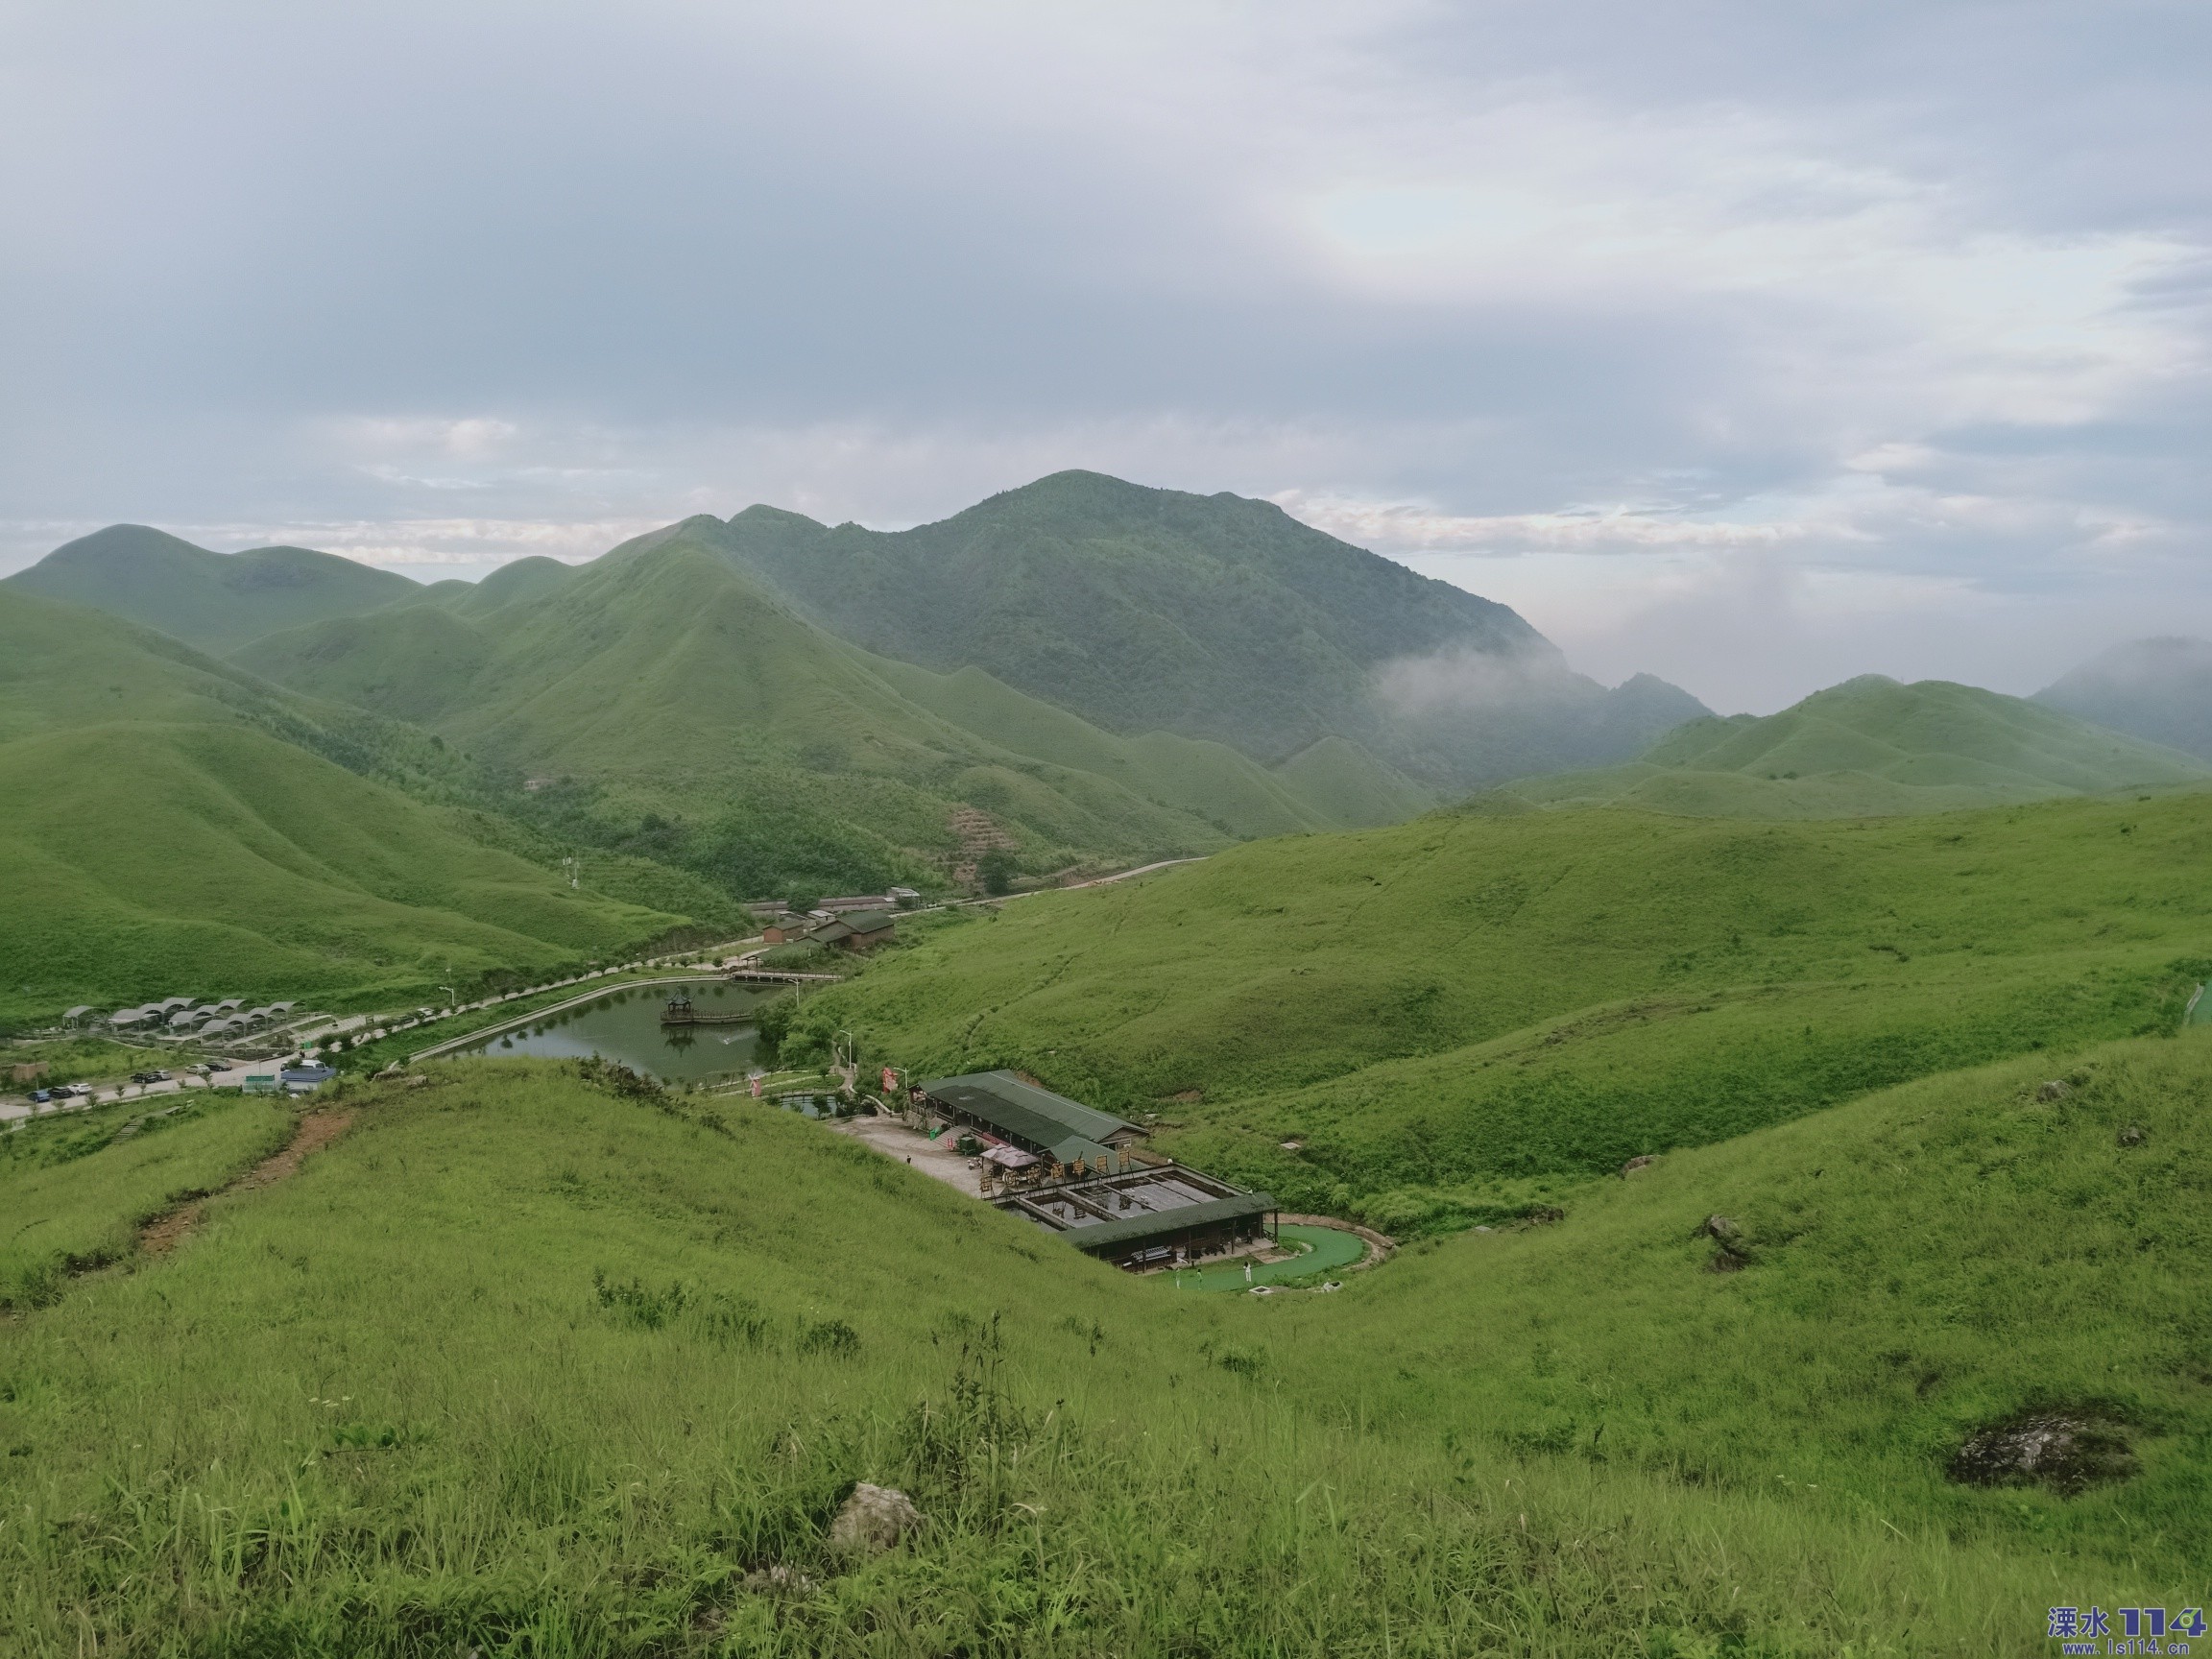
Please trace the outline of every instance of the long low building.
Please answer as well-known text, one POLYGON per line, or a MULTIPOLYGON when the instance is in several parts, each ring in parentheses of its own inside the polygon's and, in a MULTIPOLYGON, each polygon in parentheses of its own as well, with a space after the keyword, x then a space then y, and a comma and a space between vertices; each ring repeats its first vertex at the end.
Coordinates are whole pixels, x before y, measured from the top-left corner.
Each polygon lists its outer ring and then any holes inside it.
POLYGON ((1242 1192, 1187 1207, 1148 1213, 1070 1231, 1069 1240, 1084 1252, 1131 1269, 1170 1264, 1179 1253, 1188 1260, 1218 1255, 1273 1236, 1277 1202, 1266 1192, 1242 1192))
POLYGON ((918 1085, 916 1091, 928 1109, 947 1121, 974 1128, 1066 1166, 1080 1161, 1095 1166, 1107 1151, 1123 1152, 1147 1137, 1144 1128, 1031 1083, 1007 1070, 936 1079, 918 1085))
POLYGON ((996 1208, 1029 1220, 1084 1252, 1132 1270, 1174 1265, 1231 1253, 1272 1237, 1278 1205, 1269 1193, 1244 1191, 1180 1166, 1142 1167, 1077 1182, 1010 1192, 996 1202, 996 1208))

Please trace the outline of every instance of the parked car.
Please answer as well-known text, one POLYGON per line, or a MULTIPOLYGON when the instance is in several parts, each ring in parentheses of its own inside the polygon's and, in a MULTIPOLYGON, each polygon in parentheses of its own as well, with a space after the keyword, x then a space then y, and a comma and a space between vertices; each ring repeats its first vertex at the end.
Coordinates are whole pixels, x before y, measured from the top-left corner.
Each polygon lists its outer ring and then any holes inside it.
POLYGON ((33 1092, 30 1097, 34 1104, 43 1104, 50 1103, 55 1097, 55 1092, 51 1090, 40 1090, 33 1092))
POLYGON ((54 1092, 57 1095, 67 1098, 91 1098, 93 1092, 90 1086, 83 1084, 60 1085, 54 1092))

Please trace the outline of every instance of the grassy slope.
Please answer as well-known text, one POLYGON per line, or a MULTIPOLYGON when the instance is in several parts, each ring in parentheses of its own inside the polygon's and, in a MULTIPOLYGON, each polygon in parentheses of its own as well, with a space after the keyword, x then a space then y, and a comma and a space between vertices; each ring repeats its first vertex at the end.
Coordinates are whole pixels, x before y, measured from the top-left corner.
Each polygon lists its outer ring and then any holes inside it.
POLYGON ((174 642, 106 616, 12 592, 0 595, 0 793, 14 804, 0 829, 0 926, 10 947, 0 1015, 36 1016, 83 1000, 105 1006, 164 995, 348 998, 410 992, 458 974, 545 967, 653 935, 679 918, 568 888, 558 875, 491 845, 469 815, 425 804, 331 762, 276 733, 315 734, 309 709, 174 642))
POLYGON ((964 799, 1011 818, 1049 843, 1114 847, 1220 839, 1219 832, 1138 799, 1105 780, 1032 766, 906 701, 875 673, 870 659, 797 621, 705 551, 680 541, 642 558, 603 565, 573 581, 509 629, 498 659, 444 724, 449 732, 527 767, 554 767, 625 781, 685 806, 724 794, 750 770, 765 778, 819 770, 847 790, 876 798, 881 823, 865 826, 909 846, 942 842, 948 805, 964 799))
POLYGON ((2036 1652, 2047 1601, 2176 1601, 2204 1549, 2203 1291, 2187 1260, 2204 1238, 2200 1045, 2157 1043, 2093 1056, 2095 1081, 2055 1111, 2023 1102, 2027 1069, 1925 1085, 1677 1161, 1545 1230, 1417 1250, 1332 1298, 1197 1298, 1117 1275, 820 1128, 743 1103, 705 1109, 718 1133, 528 1067, 442 1067, 430 1091, 368 1091, 355 1130, 291 1183, 217 1206, 203 1233, 158 1269, 85 1282, 60 1305, 0 1331, 0 1627, 19 1650, 189 1650, 640 1652, 1419 1654, 2036 1652), (2031 1401, 2088 1388, 2141 1420, 2142 1479, 2077 1500, 1946 1488, 1930 1474, 1961 1431, 2031 1401), (920 1545, 844 1574, 822 1551, 825 1519, 854 1478, 910 1490, 935 1524, 920 1545), (1756 1264, 1728 1278, 1703 1272, 1690 1225, 1716 1208, 1747 1217, 1756 1264), (805 1572, 819 1588, 784 1599, 743 1590, 740 1575, 769 1562, 805 1572), (2043 1240, 2033 1291, 2001 1270, 2023 1234, 2043 1240), (973 1358, 991 1315, 1003 1313, 997 1368, 973 1358), (2149 1124, 2148 1147, 2112 1152, 2121 1119, 2149 1124), (2161 1216, 2161 1238, 2136 1249, 2140 1212, 2161 1216), (2153 1311, 2174 1334, 2137 1340, 2153 1311))
POLYGON ((1158 729, 1218 739, 1255 756, 1288 756, 1353 718, 1370 725, 1365 685, 1373 663, 1469 638, 1493 651, 1542 648, 1541 637, 1511 611, 1336 541, 1295 520, 1269 502, 1146 489, 1091 472, 1067 471, 998 495, 945 521, 896 534, 821 525, 795 515, 757 507, 715 528, 731 558, 773 581, 838 633, 872 650, 945 670, 970 664, 1123 733, 1158 729))
POLYGON ((68 1269, 121 1260, 132 1253, 135 1227, 185 1198, 222 1186, 229 1177, 281 1146, 291 1133, 292 1115, 282 1102, 267 1098, 217 1097, 203 1094, 116 1104, 28 1122, 1 1136, 0 1140, 0 1310, 41 1307, 60 1296, 68 1269))
POLYGON ((1561 1225, 1436 1242, 1339 1307, 1283 1302, 1274 1351, 1383 1355, 1362 1402, 1378 1417, 1678 1475, 1705 1487, 1839 1501, 1895 1520, 1933 1519, 1960 1539, 2011 1535, 2063 1555, 2134 1550, 2149 1575, 2179 1574, 2168 1595, 2200 1599, 2184 1564, 2212 1558, 2212 1507, 2203 1501, 2212 1462, 2212 1300, 2196 1267, 2212 1239, 2212 1190, 2202 1180, 2212 1131, 2200 1103, 2212 1080, 2212 1042, 2194 1036, 2122 1043, 1927 1079, 1721 1144, 1673 1155, 1648 1170, 1585 1190, 1561 1225), (2069 1500, 2035 1491, 1994 1495, 1948 1483, 1941 1469, 1967 1432, 2030 1406, 2096 1403, 2133 1427, 2143 1476, 2069 1500), (1740 1224, 1743 1270, 1718 1274, 1702 1222, 1718 1214, 1740 1224), (2037 1097, 2054 1072, 2072 1082, 2061 1100, 2037 1097))
POLYGON ((2208 776, 2203 764, 2181 753, 2108 731, 2032 702, 1941 681, 1904 685, 1869 675, 1819 692, 1777 715, 1695 721, 1663 737, 1641 760, 1605 770, 1523 780, 1501 793, 1544 805, 1606 804, 1697 815, 1809 819, 1955 810, 1983 805, 2128 788, 2193 783, 2208 776))
POLYGON ((43 1063, 51 1069, 29 1088, 90 1079, 108 1081, 153 1064, 144 1046, 123 1043, 88 1034, 34 1042, 15 1040, 0 1049, 0 1067, 28 1063, 43 1063))
POLYGON ((572 567, 545 557, 515 560, 475 583, 449 581, 427 587, 371 612, 331 618, 257 637, 233 653, 233 659, 264 678, 325 699, 359 707, 392 718, 416 723, 428 722, 461 703, 496 654, 498 636, 531 602, 549 597, 575 577, 572 567))
POLYGON ((1109 779, 1143 799, 1181 807, 1242 839, 1361 824, 1381 804, 1384 809, 1419 793, 1374 761, 1369 764, 1381 787, 1365 802, 1341 789, 1325 805, 1282 771, 1271 774, 1227 745, 1155 732, 1132 739, 1116 736, 1045 702, 1018 693, 976 667, 943 674, 878 658, 875 670, 909 700, 1011 753, 1109 779))
POLYGON ((251 642, 233 655, 236 661, 265 679, 322 699, 354 705, 388 717, 420 724, 431 722, 465 696, 496 649, 493 637, 435 603, 418 602, 364 615, 330 619, 313 626, 278 632, 251 642))
POLYGON ((945 671, 971 664, 1116 733, 1159 730, 1217 740, 1274 764, 1331 735, 1358 743, 1446 791, 1522 773, 1626 757, 1702 707, 1685 693, 1644 677, 1613 691, 1568 670, 1556 652, 1509 609, 1412 571, 1302 524, 1270 502, 1148 489, 1093 472, 1067 470, 996 496, 947 520, 895 533, 822 525, 793 514, 755 507, 723 524, 702 517, 641 540, 649 545, 679 532, 721 547, 732 561, 772 582, 810 615, 867 649, 945 671), (1465 652, 1497 665, 1520 687, 1510 704, 1407 716, 1372 695, 1377 670, 1397 660, 1465 652))
POLYGON ((1158 1111, 1183 1127, 1170 1144, 1303 1204, 1355 1208, 1389 1226, 1417 1226, 1431 1194, 1461 1192, 1463 1217, 1528 1192, 1517 1184, 1609 1171, 1632 1155, 1723 1139, 1912 1076, 2168 1022, 2212 953, 2212 905, 2196 875, 2212 854, 2212 798, 2199 793, 2146 801, 2060 803, 1945 817, 1808 825, 1657 818, 1620 811, 1433 816, 1387 830, 1259 843, 1145 881, 1028 900, 878 963, 859 980, 813 1001, 801 1035, 851 1024, 873 1052, 926 1072, 1009 1064, 1114 1109, 1158 1111))
POLYGON ((548 596, 574 577, 575 567, 544 556, 534 556, 516 560, 493 570, 478 582, 454 584, 439 601, 457 614, 471 620, 493 615, 507 607, 548 596))
POLYGON ((1274 776, 1327 822, 1343 828, 1372 828, 1404 821, 1434 805, 1432 797, 1350 741, 1332 735, 1316 742, 1274 769, 1274 776))
POLYGON ((19 591, 88 606, 156 628, 209 652, 224 653, 260 635, 385 606, 420 591, 420 586, 401 576, 322 552, 286 546, 259 548, 233 555, 218 554, 145 526, 115 525, 67 544, 6 582, 19 591))
POLYGON ((707 871, 736 869, 767 889, 789 879, 855 884, 906 874, 957 846, 947 825, 956 805, 980 806, 1013 831, 1039 867, 1086 854, 1120 856, 1185 852, 1339 820, 1310 806, 1260 767, 1223 747, 1161 734, 1118 739, 972 670, 948 677, 869 656, 797 620, 709 550, 678 536, 555 581, 540 598, 517 597, 480 629, 427 602, 259 640, 238 660, 298 689, 419 719, 519 771, 575 777, 613 794, 612 811, 682 820, 688 860, 707 871))

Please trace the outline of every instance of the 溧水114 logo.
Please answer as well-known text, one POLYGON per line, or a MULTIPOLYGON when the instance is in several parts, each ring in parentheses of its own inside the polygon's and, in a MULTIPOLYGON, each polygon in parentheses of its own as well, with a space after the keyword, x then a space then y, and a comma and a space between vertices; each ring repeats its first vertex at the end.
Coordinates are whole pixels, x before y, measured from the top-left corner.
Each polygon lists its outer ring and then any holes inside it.
POLYGON ((2188 1607, 2173 1614, 2163 1607, 2120 1607, 2107 1614, 2100 1605, 2084 1607, 2063 1606, 2049 1608, 2047 1635, 2061 1644, 2058 1652, 2068 1655, 2167 1655, 2191 1653, 2191 1639, 2204 1636, 2207 1627, 2202 1607, 2188 1607))

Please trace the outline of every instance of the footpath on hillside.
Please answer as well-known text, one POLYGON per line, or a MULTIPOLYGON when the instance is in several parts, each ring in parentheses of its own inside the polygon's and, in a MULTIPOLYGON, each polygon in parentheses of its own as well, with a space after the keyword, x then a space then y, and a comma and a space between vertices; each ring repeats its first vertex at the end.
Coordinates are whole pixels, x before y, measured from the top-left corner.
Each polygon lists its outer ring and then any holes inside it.
POLYGON ((143 1224, 139 1232, 139 1248, 143 1254, 157 1256, 170 1252, 199 1224, 207 1204, 217 1198, 263 1189, 297 1173, 309 1155, 330 1144, 343 1134, 354 1118, 351 1108, 327 1107, 302 1115, 288 1144, 220 1189, 143 1224))

